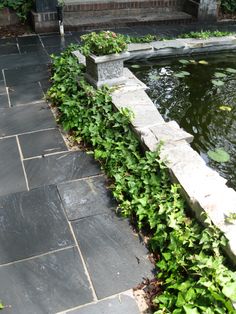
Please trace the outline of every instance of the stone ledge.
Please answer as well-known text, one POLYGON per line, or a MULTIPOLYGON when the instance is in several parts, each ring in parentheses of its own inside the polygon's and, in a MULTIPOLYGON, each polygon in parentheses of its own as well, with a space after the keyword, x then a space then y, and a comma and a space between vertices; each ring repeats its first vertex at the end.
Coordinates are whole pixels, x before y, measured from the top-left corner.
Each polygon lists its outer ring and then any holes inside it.
MULTIPOLYGON (((156 114, 154 114, 153 107, 154 105, 143 89, 138 88, 137 90, 133 89, 131 91, 124 86, 119 86, 112 94, 113 105, 118 109, 125 107, 131 109, 134 114, 134 118, 131 123, 134 130, 146 148, 151 151, 155 151, 161 143, 161 157, 169 170, 173 182, 179 183, 182 188, 182 193, 185 198, 199 220, 204 224, 203 215, 204 212, 211 220, 225 235, 229 242, 225 250, 232 262, 236 265, 236 243, 235 239, 236 229, 236 225, 230 225, 225 222, 225 217, 232 212, 236 212, 236 192, 226 186, 226 180, 220 176, 217 172, 207 166, 204 161, 197 152, 193 150, 189 144, 193 140, 193 136, 182 130, 175 121, 165 123, 155 106, 156 114)), ((129 85, 129 78, 134 82, 134 78, 131 74, 127 79, 126 85, 129 85)))

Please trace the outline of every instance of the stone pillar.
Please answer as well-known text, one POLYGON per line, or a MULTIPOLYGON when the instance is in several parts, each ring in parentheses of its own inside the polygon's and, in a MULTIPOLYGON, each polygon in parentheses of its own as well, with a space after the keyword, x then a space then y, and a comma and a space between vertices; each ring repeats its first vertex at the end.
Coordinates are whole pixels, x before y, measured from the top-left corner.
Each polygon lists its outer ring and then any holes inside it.
POLYGON ((208 21, 216 21, 218 16, 218 12, 220 3, 220 0, 200 0, 199 8, 198 13, 198 19, 201 21, 207 22, 208 21))

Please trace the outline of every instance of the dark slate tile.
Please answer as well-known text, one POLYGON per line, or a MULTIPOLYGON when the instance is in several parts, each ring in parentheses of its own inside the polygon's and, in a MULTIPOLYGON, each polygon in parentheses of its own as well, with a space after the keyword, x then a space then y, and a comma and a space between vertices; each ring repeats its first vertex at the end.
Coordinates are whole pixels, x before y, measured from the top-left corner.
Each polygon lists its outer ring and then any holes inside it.
POLYGON ((43 100, 44 95, 41 87, 39 83, 40 82, 32 82, 34 83, 25 84, 21 85, 9 86, 9 94, 11 105, 12 107, 20 105, 23 105, 35 102, 39 102, 43 100))
POLYGON ((10 37, 12 38, 0 38, 0 45, 12 45, 17 44, 17 42, 16 38, 10 37))
POLYGON ((39 82, 41 87, 44 94, 46 94, 48 90, 51 86, 51 81, 50 83, 49 79, 45 78, 47 79, 44 79, 39 82))
POLYGON ((32 105, 28 105, 11 108, 0 108, 0 137, 19 134, 35 131, 43 130, 49 128, 56 128, 56 123, 52 113, 48 105, 44 102, 32 105))
POLYGON ((94 178, 89 178, 77 181, 70 182, 61 184, 58 187, 61 198, 67 215, 69 220, 74 220, 85 217, 102 213, 110 213, 110 209, 116 207, 116 203, 114 199, 110 190, 106 186, 106 179, 103 177, 96 177, 94 178))
POLYGON ((58 56, 64 51, 64 48, 56 47, 47 47, 45 48, 47 52, 51 57, 52 54, 58 56))
POLYGON ((10 44, 8 45, 0 45, 0 56, 3 55, 18 54, 19 54, 19 52, 18 48, 16 44, 10 44))
MULTIPOLYGON (((6 94, 6 89, 4 80, 1 80, 0 81, 0 96, 2 94, 6 94)), ((0 79, 1 79, 1 72, 0 74, 0 79)))
POLYGON ((55 184, 67 181, 75 180, 81 178, 85 177, 99 174, 100 172, 99 164, 95 162, 92 156, 88 155, 84 152, 80 151, 75 152, 61 153, 55 155, 47 156, 43 158, 38 158, 24 161, 27 176, 30 188, 34 188, 42 185, 49 184, 55 184))
POLYGON ((24 36, 18 37, 18 42, 20 46, 21 48, 21 46, 36 45, 42 45, 38 35, 35 35, 31 36, 24 36))
MULTIPOLYGON (((26 183, 22 166, 22 162, 21 162, 18 148, 16 138, 10 138, 6 139, 0 139, 0 156, 1 160, 0 165, 0 195, 4 195, 10 193, 27 190, 26 183)), ((0 211, 1 213, 1 208, 0 211)))
POLYGON ((21 148, 23 155, 24 158, 28 158, 57 152, 66 151, 68 150, 66 145, 60 132, 58 129, 54 129, 52 130, 51 130, 36 132, 19 136, 19 140, 21 148))
POLYGON ((0 197, 0 265, 34 256, 54 250, 64 248, 75 244, 66 218, 63 209, 57 190, 55 186, 46 186, 41 188, 0 197))
POLYGON ((32 66, 42 64, 47 64, 51 62, 51 61, 46 51, 42 53, 28 53, 26 58, 24 54, 22 55, 15 55, 1 56, 0 61, 0 69, 13 69, 17 67, 23 67, 31 65, 32 66))
POLYGON ((0 267, 0 275, 1 279, 0 292, 1 298, 7 306, 8 303, 12 307, 4 309, 2 314, 6 313, 17 314, 21 313, 28 314, 41 314, 61 312, 66 309, 92 302, 93 300, 91 291, 80 257, 76 248, 71 248, 60 251, 35 258, 17 263, 0 267))
POLYGON ((77 38, 71 35, 66 35, 63 37, 59 36, 61 35, 54 34, 52 35, 42 35, 40 36, 43 43, 45 47, 59 47, 64 48, 70 44, 73 43, 78 43, 77 38))
POLYGON ((33 53, 38 52, 44 52, 45 50, 42 45, 27 45, 25 46, 20 46, 20 50, 21 54, 33 53))
POLYGON ((149 261, 147 257, 148 252, 144 245, 139 242, 138 237, 133 234, 131 229, 128 224, 127 220, 123 220, 115 216, 103 214, 82 219, 72 223, 73 228, 90 275, 99 299, 124 291, 134 287, 143 280, 143 277, 153 277, 152 271, 153 266, 149 261))
POLYGON ((6 70, 4 71, 5 75, 6 81, 7 86, 13 86, 20 85, 28 83, 37 82, 44 79, 49 77, 50 73, 47 65, 39 64, 41 65, 19 67, 17 68, 6 70))
POLYGON ((79 309, 66 312, 66 314, 126 314, 140 314, 138 307, 134 298, 128 295, 122 294, 118 296, 100 301, 97 303, 90 304, 79 308, 79 309))
POLYGON ((9 103, 7 94, 0 94, 0 108, 9 108, 9 103))

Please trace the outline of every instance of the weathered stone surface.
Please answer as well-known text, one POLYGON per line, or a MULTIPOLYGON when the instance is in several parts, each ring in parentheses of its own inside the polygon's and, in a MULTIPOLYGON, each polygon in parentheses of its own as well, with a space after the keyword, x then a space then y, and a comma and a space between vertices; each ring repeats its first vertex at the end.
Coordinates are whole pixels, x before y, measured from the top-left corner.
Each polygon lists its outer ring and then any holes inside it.
POLYGON ((108 55, 106 56, 102 56, 98 57, 93 55, 86 57, 86 72, 85 77, 87 81, 93 85, 98 88, 105 84, 111 86, 115 85, 119 85, 125 82, 126 78, 123 73, 123 63, 125 59, 129 57, 129 52, 124 52, 126 53, 108 55))
POLYGON ((175 50, 180 49, 182 49, 186 47, 187 46, 185 40, 168 40, 164 41, 157 41, 151 44, 153 45, 154 50, 158 50, 162 49, 171 48, 175 50))
POLYGON ((150 128, 150 129, 160 143, 160 141, 167 142, 174 142, 178 141, 185 140, 189 143, 191 143, 194 137, 179 127, 179 126, 175 121, 171 121, 161 125, 157 124, 154 126, 150 128))
POLYGON ((152 51, 153 48, 151 44, 147 43, 132 43, 128 45, 128 51, 130 52, 151 51, 152 51))
POLYGON ((199 6, 198 15, 198 19, 201 21, 207 20, 208 21, 213 20, 213 21, 217 20, 218 14, 218 10, 220 3, 220 1, 218 0, 201 0, 199 6))

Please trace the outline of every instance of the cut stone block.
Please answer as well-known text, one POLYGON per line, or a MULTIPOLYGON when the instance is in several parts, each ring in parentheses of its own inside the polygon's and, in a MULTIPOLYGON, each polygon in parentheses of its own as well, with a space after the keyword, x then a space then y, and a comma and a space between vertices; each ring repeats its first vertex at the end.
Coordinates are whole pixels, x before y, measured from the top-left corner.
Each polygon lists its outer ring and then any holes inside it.
POLYGON ((99 165, 94 159, 93 157, 81 151, 76 151, 70 152, 61 153, 53 155, 46 156, 42 158, 29 159, 24 161, 25 169, 30 189, 41 186, 47 184, 55 184, 63 182, 68 181, 74 180, 100 174, 101 172, 99 165))
POLYGON ((152 45, 151 45, 148 43, 132 43, 128 45, 128 51, 131 52, 135 52, 152 51, 152 45))
POLYGON ((79 308, 79 309, 66 312, 65 314, 109 314, 140 314, 140 312, 133 296, 131 295, 132 291, 129 292, 131 293, 123 293, 118 295, 114 297, 99 301, 99 302, 84 306, 79 308))
POLYGON ((117 204, 112 195, 111 191, 106 188, 106 179, 100 175, 99 177, 91 178, 60 184, 58 187, 61 198, 67 215, 69 220, 74 220, 102 213, 110 213, 111 208, 116 208, 117 204))
POLYGON ((175 121, 171 121, 164 124, 156 124, 155 126, 151 127, 150 128, 150 129, 155 136, 157 138, 158 142, 165 142, 163 143, 170 142, 175 142, 184 140, 188 143, 192 142, 194 138, 193 136, 182 129, 179 126, 175 121))
POLYGON ((47 186, 42 188, 24 192, 16 193, 0 197, 0 264, 3 264, 27 258, 58 249, 74 245, 74 241, 63 209, 59 195, 55 186, 47 186))
POLYGON ((0 267, 0 275, 1 279, 0 292, 1 298, 5 305, 9 305, 4 311, 14 314, 24 313, 25 314, 40 314, 60 312, 81 305, 92 302, 93 298, 91 288, 89 283, 80 257, 77 248, 70 248, 63 250, 48 254, 24 261, 0 267))
POLYGON ((148 252, 144 245, 140 243, 139 239, 136 235, 132 233, 127 220, 120 218, 115 215, 109 215, 103 214, 81 219, 72 223, 73 228, 80 247, 98 298, 101 299, 132 288, 138 285, 145 278, 149 278, 153 276, 152 271, 154 265, 151 264, 147 256, 148 252))

